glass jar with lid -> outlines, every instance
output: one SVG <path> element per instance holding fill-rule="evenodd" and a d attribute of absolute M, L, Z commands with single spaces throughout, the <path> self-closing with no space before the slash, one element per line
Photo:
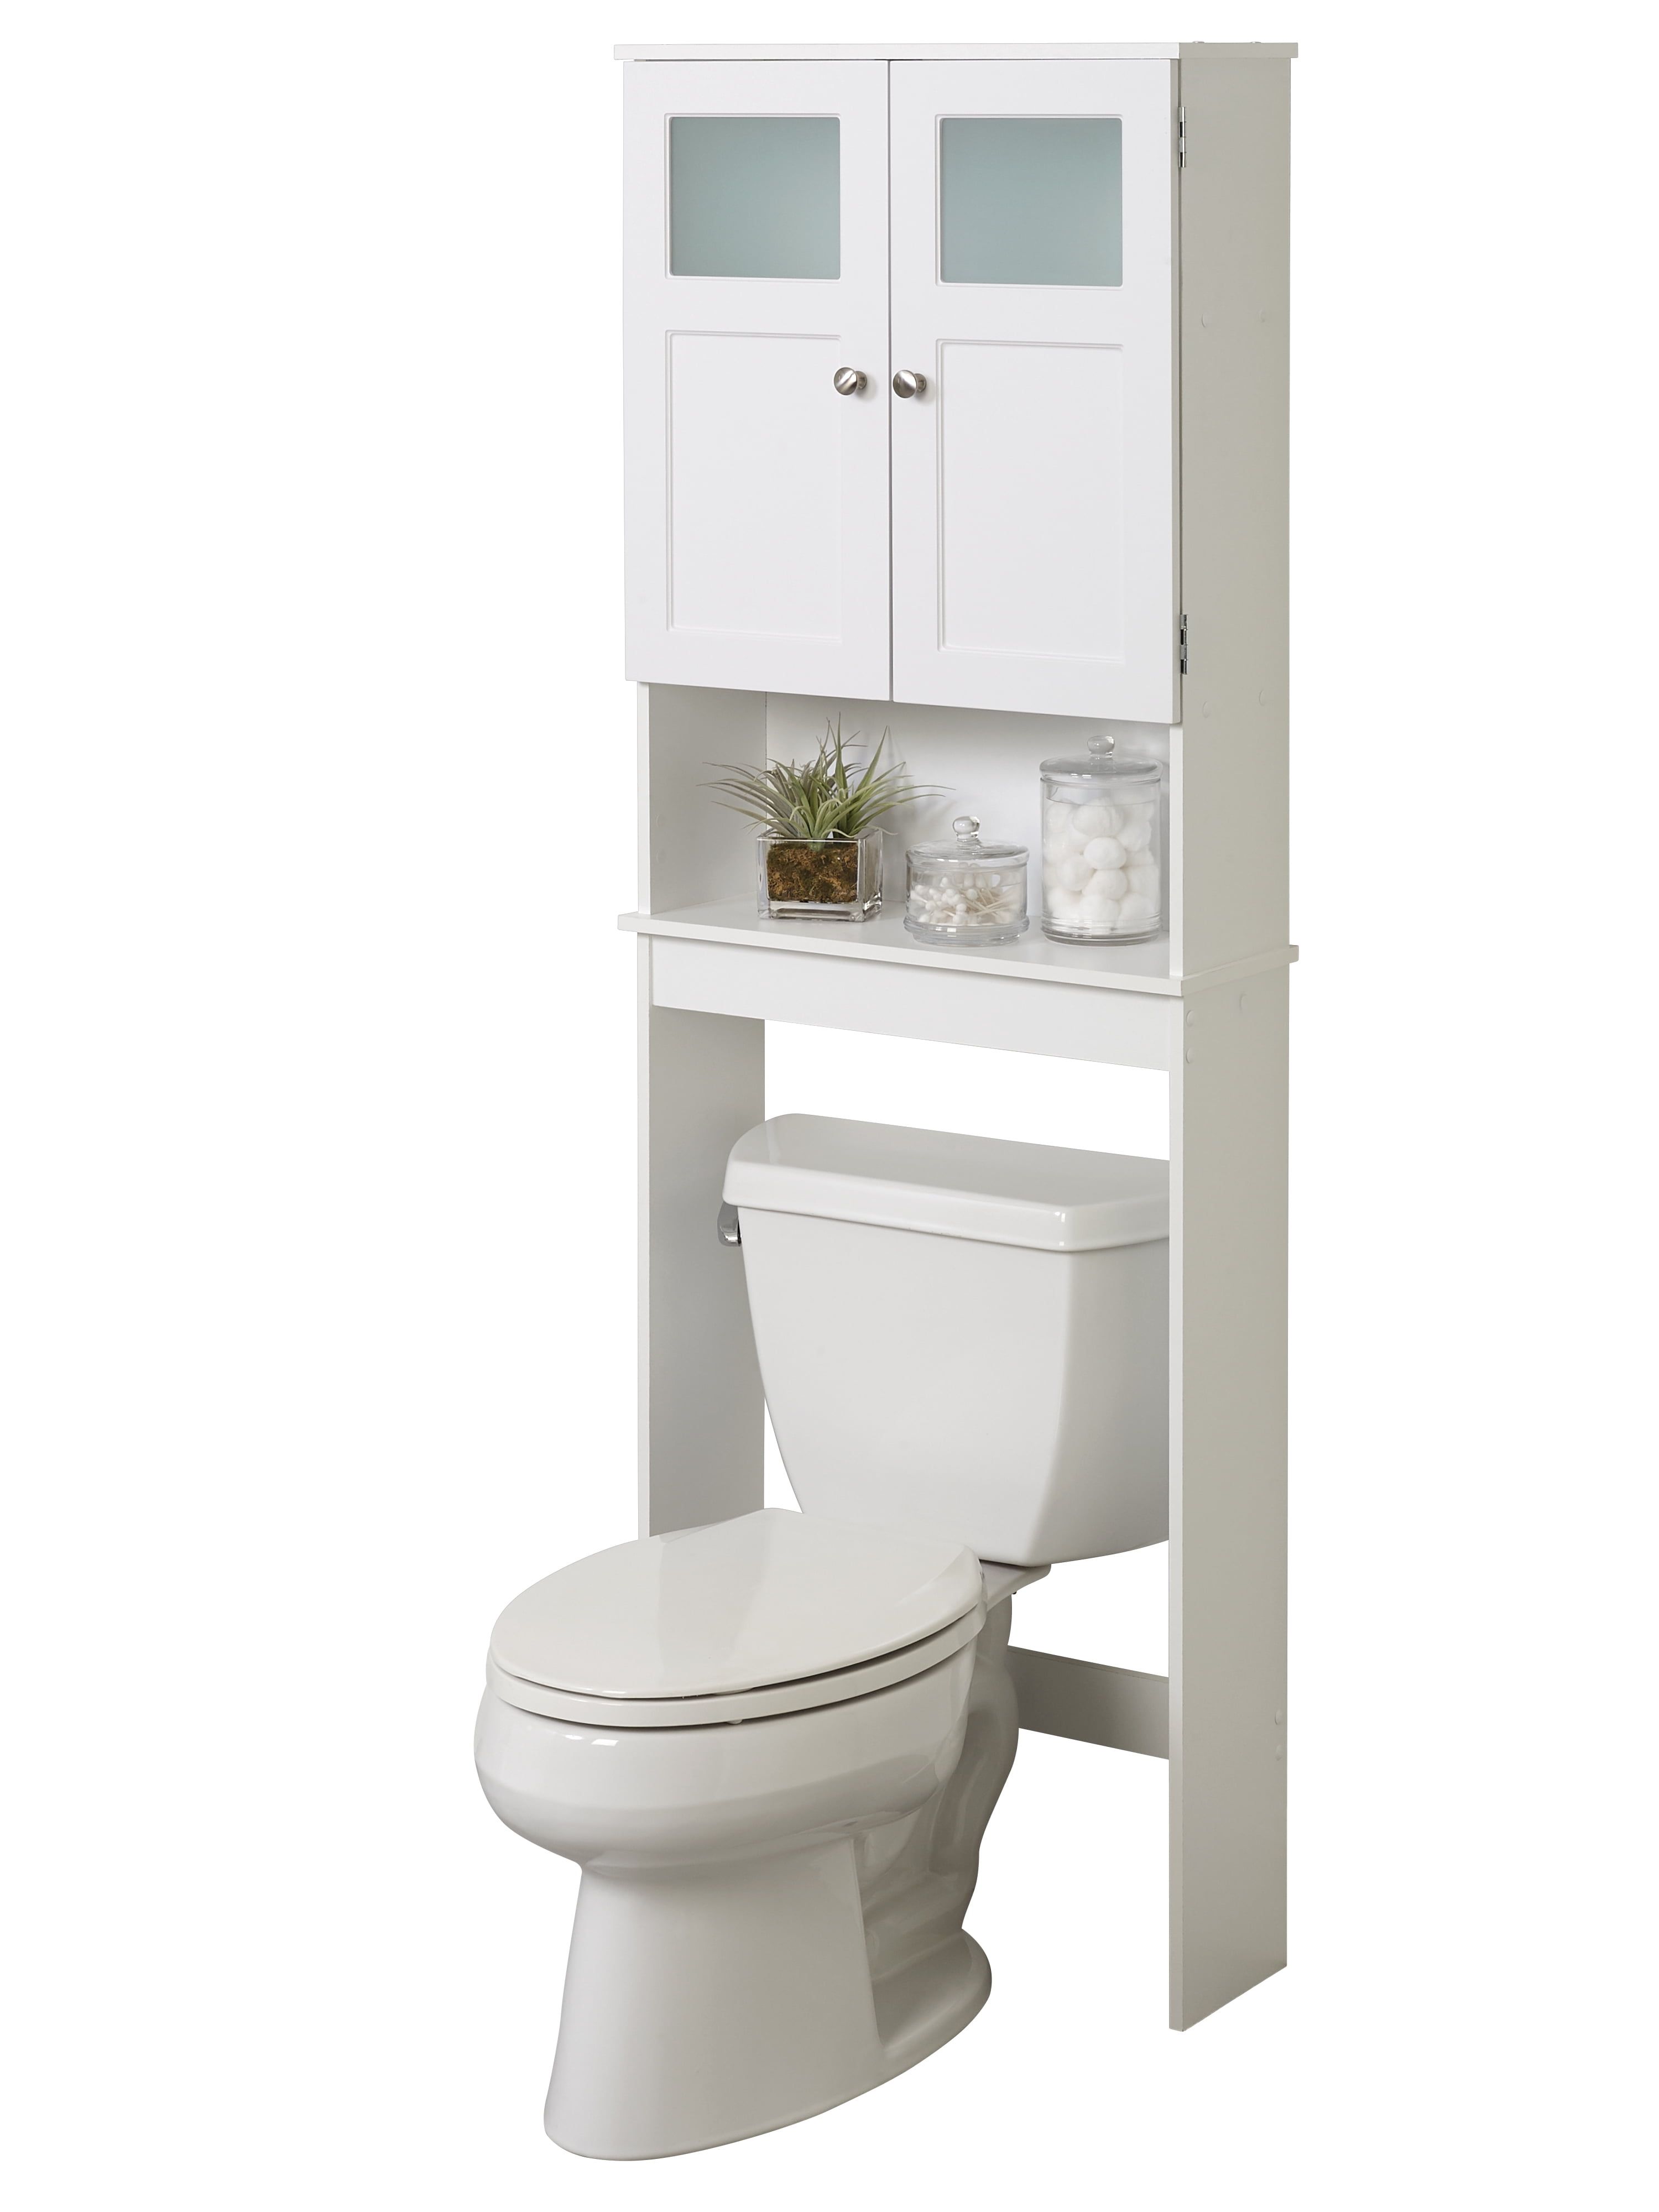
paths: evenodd
<path fill-rule="evenodd" d="M 922 941 L 974 945 L 1002 942 L 1018 937 L 1028 927 L 1026 888 L 1029 848 L 1016 844 L 981 842 L 979 819 L 966 814 L 953 822 L 954 842 L 916 845 L 908 851 L 905 928 Z"/>
<path fill-rule="evenodd" d="M 1156 936 L 1164 923 L 1160 766 L 1157 762 L 1117 758 L 1113 736 L 1091 738 L 1087 758 L 1054 758 L 1042 762 L 1042 928 L 1048 936 L 1060 942 L 1128 943 Z"/>

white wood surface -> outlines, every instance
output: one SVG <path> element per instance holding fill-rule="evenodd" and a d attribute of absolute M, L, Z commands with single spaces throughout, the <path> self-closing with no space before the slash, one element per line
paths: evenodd
<path fill-rule="evenodd" d="M 751 899 L 728 899 L 690 907 L 620 915 L 618 927 L 649 935 L 708 941 L 855 963 L 891 964 L 953 973 L 975 974 L 1042 987 L 1065 985 L 1099 992 L 1173 997 L 1297 962 L 1297 947 L 1281 947 L 1189 977 L 1170 973 L 1168 937 L 1121 946 L 1060 944 L 1046 939 L 1036 926 L 1012 944 L 959 948 L 921 942 L 906 932 L 897 912 L 888 909 L 861 925 L 775 921 L 757 913 Z"/>
<path fill-rule="evenodd" d="M 616 59 L 732 60 L 743 58 L 923 60 L 960 59 L 1170 59 L 1194 54 L 1243 58 L 1291 58 L 1297 53 L 1297 45 L 1266 43 L 1109 44 L 1066 42 L 1045 44 L 994 43 L 986 44 L 708 46 L 617 46 L 612 50 Z"/>
<path fill-rule="evenodd" d="M 1180 65 L 1188 158 L 1182 174 L 1181 261 L 1183 602 L 1188 622 L 1189 668 L 1171 775 L 1173 924 L 1178 964 L 1191 973 L 1285 941 L 1288 933 L 1288 525 L 1289 61 L 1246 64 L 1200 54 Z"/>
<path fill-rule="evenodd" d="M 1170 1084 L 1171 1236 L 1170 1599 L 1170 2022 L 1187 2028 L 1285 1964 L 1285 1293 L 1288 969 L 1277 969 L 1185 1000 Z"/>
<path fill-rule="evenodd" d="M 1193 979 L 1167 974 L 1168 939 L 1116 948 L 1058 945 L 1034 932 L 1008 945 L 957 950 L 918 943 L 889 912 L 864 925 L 775 921 L 757 914 L 750 901 L 726 901 L 690 908 L 619 916 L 619 927 L 656 939 L 655 1003 L 678 1008 L 1151 1068 L 1167 1068 L 1178 1042 L 1176 1019 L 1182 994 L 1246 979 L 1295 961 L 1294 946 Z"/>
<path fill-rule="evenodd" d="M 897 61 L 891 67 L 892 360 L 930 380 L 922 396 L 892 402 L 893 695 L 896 700 L 1170 722 L 1176 714 L 1174 367 L 1174 68 L 1161 61 Z M 1110 116 L 1122 118 L 1123 283 L 1115 286 L 944 283 L 939 270 L 938 138 L 946 116 Z"/>
<path fill-rule="evenodd" d="M 885 696 L 889 688 L 887 359 L 887 67 L 877 61 L 637 63 L 625 71 L 624 333 L 627 672 L 639 681 Z M 834 280 L 725 279 L 669 273 L 668 135 L 674 114 L 836 115 L 840 124 L 841 275 Z M 842 365 L 865 369 L 867 389 L 844 398 L 831 380 Z"/>
<path fill-rule="evenodd" d="M 1048 939 L 1036 924 L 1012 944 L 958 948 L 917 940 L 903 926 L 902 897 L 864 923 L 775 921 L 757 912 L 753 896 L 618 918 L 620 926 L 652 934 L 702 939 L 842 962 L 891 963 L 915 969 L 1072 984 L 1088 990 L 1177 996 L 1182 985 L 1170 975 L 1167 937 L 1121 946 L 1063 945 Z"/>
<path fill-rule="evenodd" d="M 647 915 L 658 907 L 695 907 L 725 894 L 754 866 L 754 832 L 740 816 L 712 803 L 705 786 L 723 763 L 748 769 L 765 762 L 765 693 L 702 690 L 682 684 L 642 684 L 639 688 L 639 901 Z"/>
<path fill-rule="evenodd" d="M 652 941 L 642 939 L 639 949 L 640 1073 L 639 1133 L 639 1505 L 641 1534 L 653 1534 L 730 1517 L 758 1508 L 763 1502 L 763 1401 L 739 1250 L 720 1243 L 716 1230 L 726 1157 L 738 1137 L 764 1117 L 764 1028 L 761 1021 L 665 1009 L 652 1000 Z"/>
<path fill-rule="evenodd" d="M 1270 969 L 1249 981 L 1186 996 L 1181 1051 L 1171 1071 L 1170 2020 L 1188 2027 L 1282 1966 L 1285 1956 L 1285 1280 L 1288 970 Z M 1200 52 L 1182 58 L 1180 76 L 1188 155 L 1182 176 L 1182 549 L 1190 665 L 1171 774 L 1176 957 L 1188 975 L 1283 940 L 1287 928 L 1287 567 L 1286 561 L 1289 60 L 1240 62 Z"/>
<path fill-rule="evenodd" d="M 1169 1686 L 1167 1678 L 1012 1645 L 1006 1657 L 1018 1698 L 1020 1727 L 1148 1756 L 1169 1757 Z"/>
<path fill-rule="evenodd" d="M 731 1516 L 763 1503 L 763 1402 L 739 1253 L 718 1243 L 716 1228 L 726 1157 L 737 1137 L 764 1117 L 764 1027 L 761 1020 L 658 1006 L 652 989 L 653 942 L 643 935 L 639 945 L 638 1424 L 640 1528 L 645 1534 Z M 701 788 L 711 760 L 753 761 L 765 757 L 765 697 L 758 693 L 656 684 L 639 691 L 640 894 L 643 902 L 694 896 L 748 861 L 751 841 L 739 819 L 711 806 Z"/>
<path fill-rule="evenodd" d="M 658 935 L 654 941 L 653 985 L 656 1005 L 884 1035 L 1148 1068 L 1168 1067 L 1180 1001 L 1150 994 L 1072 988 L 1038 979 L 862 959 L 824 958 L 815 950 L 783 950 L 775 945 Z"/>
<path fill-rule="evenodd" d="M 639 885 L 645 910 L 694 906 L 719 898 L 755 866 L 753 830 L 738 815 L 713 804 L 705 786 L 721 763 L 761 765 L 767 757 L 766 696 L 761 693 L 658 684 L 638 687 Z"/>

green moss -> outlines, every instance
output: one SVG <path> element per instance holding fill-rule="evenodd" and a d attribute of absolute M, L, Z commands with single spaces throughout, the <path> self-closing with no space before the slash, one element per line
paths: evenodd
<path fill-rule="evenodd" d="M 769 897 L 776 902 L 848 905 L 857 902 L 860 848 L 856 842 L 817 843 L 785 842 L 769 846 L 765 858 Z"/>

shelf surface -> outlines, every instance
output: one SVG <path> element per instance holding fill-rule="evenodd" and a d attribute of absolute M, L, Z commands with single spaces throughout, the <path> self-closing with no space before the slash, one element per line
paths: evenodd
<path fill-rule="evenodd" d="M 1296 948 L 1287 947 L 1191 976 L 1171 975 L 1168 933 L 1144 942 L 1117 946 L 1063 945 L 1046 938 L 1034 922 L 1024 935 L 1009 944 L 958 948 L 922 943 L 909 934 L 897 912 L 884 911 L 864 923 L 775 921 L 758 915 L 752 902 L 738 899 L 653 914 L 631 913 L 619 917 L 619 927 L 642 934 L 815 953 L 833 958 L 896 964 L 1173 999 L 1295 960 Z"/>
<path fill-rule="evenodd" d="M 1173 59 L 1193 55 L 1225 58 L 1295 58 L 1298 50 L 1295 43 L 1220 43 L 1206 42 L 1110 44 L 1071 42 L 1056 44 L 957 44 L 811 45 L 617 46 L 612 50 L 616 58 L 625 60 L 775 60 L 1113 59 Z"/>

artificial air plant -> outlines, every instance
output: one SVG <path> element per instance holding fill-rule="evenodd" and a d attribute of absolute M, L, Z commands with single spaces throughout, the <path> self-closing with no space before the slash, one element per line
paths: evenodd
<path fill-rule="evenodd" d="M 937 794 L 943 787 L 920 784 L 907 777 L 902 763 L 880 764 L 891 732 L 887 730 L 862 766 L 849 766 L 847 750 L 859 742 L 857 732 L 843 740 L 839 719 L 830 724 L 814 757 L 805 763 L 774 761 L 764 767 L 726 764 L 724 775 L 708 787 L 723 805 L 756 823 L 759 833 L 761 905 L 769 913 L 864 919 L 880 905 L 880 817 L 915 798 Z"/>

